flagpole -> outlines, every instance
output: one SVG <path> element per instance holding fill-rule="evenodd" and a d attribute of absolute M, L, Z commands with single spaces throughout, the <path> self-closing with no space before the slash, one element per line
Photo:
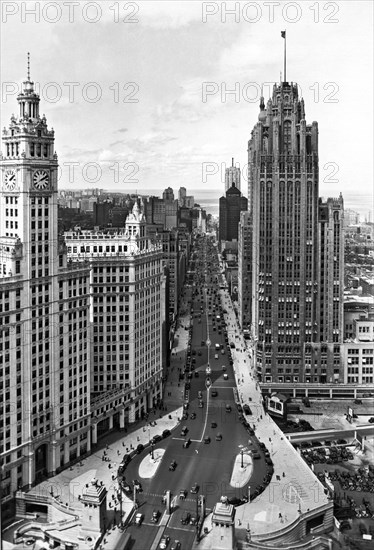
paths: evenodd
<path fill-rule="evenodd" d="M 284 31 L 284 82 L 286 82 L 287 81 L 286 76 L 286 31 Z"/>

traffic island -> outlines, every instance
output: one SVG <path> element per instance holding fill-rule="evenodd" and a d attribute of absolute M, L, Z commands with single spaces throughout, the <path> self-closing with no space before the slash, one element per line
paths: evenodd
<path fill-rule="evenodd" d="M 240 488 L 246 485 L 250 479 L 252 475 L 253 469 L 253 464 L 252 459 L 250 455 L 246 453 L 241 453 L 236 456 L 230 482 L 231 486 Z"/>
<path fill-rule="evenodd" d="M 143 459 L 139 467 L 139 476 L 142 478 L 147 479 L 151 478 L 155 475 L 158 468 L 162 460 L 162 458 L 165 452 L 165 449 L 160 448 L 154 449 L 152 454 L 150 453 Z M 151 457 L 153 453 L 153 458 Z"/>

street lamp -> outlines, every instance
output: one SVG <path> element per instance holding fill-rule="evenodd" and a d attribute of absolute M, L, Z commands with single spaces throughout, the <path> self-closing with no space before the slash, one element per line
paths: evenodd
<path fill-rule="evenodd" d="M 154 445 L 152 441 L 151 446 L 151 459 L 154 460 Z"/>
<path fill-rule="evenodd" d="M 243 459 L 244 452 L 243 450 L 239 451 L 241 452 L 241 468 L 244 468 L 244 464 Z"/>

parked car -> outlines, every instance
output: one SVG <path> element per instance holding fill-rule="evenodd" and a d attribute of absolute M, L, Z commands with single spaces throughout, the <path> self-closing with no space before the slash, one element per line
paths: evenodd
<path fill-rule="evenodd" d="M 152 437 L 151 442 L 151 444 L 155 444 L 160 441 L 162 440 L 162 436 L 158 434 L 156 434 L 156 435 Z"/>
<path fill-rule="evenodd" d="M 243 406 L 243 410 L 245 414 L 249 415 L 253 414 L 252 413 L 251 409 L 248 404 L 244 404 Z"/>
<path fill-rule="evenodd" d="M 139 454 L 144 450 L 144 445 L 142 444 L 138 444 L 137 448 L 136 449 L 136 453 Z"/>
<path fill-rule="evenodd" d="M 163 431 L 162 434 L 163 438 L 167 438 L 166 437 L 170 436 L 171 432 L 171 431 L 167 429 Z"/>
<path fill-rule="evenodd" d="M 181 550 L 181 545 L 180 541 L 176 540 L 175 540 L 170 549 L 171 550 Z"/>

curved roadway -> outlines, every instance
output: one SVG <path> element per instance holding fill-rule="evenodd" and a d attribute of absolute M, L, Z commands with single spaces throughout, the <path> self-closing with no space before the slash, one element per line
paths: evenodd
<path fill-rule="evenodd" d="M 200 238 L 200 250 L 191 268 L 195 270 L 193 286 L 187 288 L 193 312 L 191 316 L 190 343 L 188 351 L 185 378 L 186 385 L 185 398 L 188 403 L 188 418 L 182 421 L 169 438 L 161 440 L 154 448 L 166 449 L 154 478 L 141 480 L 138 467 L 143 459 L 147 460 L 148 449 L 132 460 L 126 469 L 125 476 L 129 483 L 136 478 L 141 481 L 143 492 L 137 494 L 137 503 L 144 518 L 142 527 L 131 525 L 128 530 L 136 540 L 133 549 L 158 548 L 158 542 L 163 530 L 171 539 L 170 546 L 175 539 L 181 541 L 182 550 L 192 547 L 196 526 L 180 524 L 182 516 L 187 510 L 192 516 L 196 513 L 198 496 L 204 494 L 207 510 L 212 510 L 216 502 L 223 496 L 241 498 L 248 495 L 249 486 L 252 494 L 263 483 L 269 467 L 255 437 L 250 436 L 245 426 L 240 420 L 235 397 L 236 389 L 233 369 L 230 363 L 230 347 L 227 342 L 218 289 L 218 260 L 216 252 L 210 244 L 209 251 L 210 256 L 207 262 L 206 239 Z M 244 464 L 251 463 L 250 450 L 260 452 L 260 458 L 253 461 L 253 466 L 248 464 L 248 481 L 241 488 L 230 485 L 235 462 L 243 450 L 245 458 Z M 171 516 L 163 515 L 157 524 L 151 522 L 152 512 L 157 510 L 164 514 L 166 506 L 161 501 L 165 490 L 171 490 L 173 506 Z M 181 488 L 189 491 L 186 500 L 178 499 Z M 210 379 L 211 385 L 206 388 L 207 366 L 211 369 Z M 196 482 L 199 486 L 198 494 L 191 494 L 190 489 Z M 172 459 L 178 463 L 175 471 L 168 471 Z M 186 438 L 191 438 L 191 444 L 187 449 L 182 446 Z M 189 431 L 185 438 L 180 432 L 185 425 Z M 203 407 L 199 406 L 198 392 L 202 393 Z M 216 441 L 216 433 L 222 434 L 222 441 Z M 203 441 L 208 435 L 211 439 L 210 444 Z M 226 412 L 226 405 L 231 405 L 231 412 Z M 197 417 L 191 420 L 191 413 Z M 216 351 L 216 343 L 221 349 Z M 217 392 L 217 396 L 212 396 L 212 392 Z M 212 427 L 212 423 L 216 423 L 217 427 Z M 251 422 L 249 414 L 246 419 Z M 217 314 L 222 318 L 217 320 Z M 227 380 L 223 378 L 226 372 Z"/>

